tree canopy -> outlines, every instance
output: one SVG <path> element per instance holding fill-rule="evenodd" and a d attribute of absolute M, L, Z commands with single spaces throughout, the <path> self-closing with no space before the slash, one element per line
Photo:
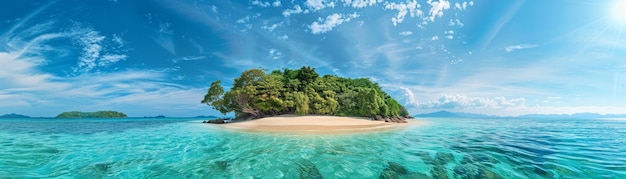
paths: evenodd
<path fill-rule="evenodd" d="M 120 112 L 114 111 L 107 111 L 87 112 L 71 111 L 69 112 L 64 112 L 56 116 L 56 118 L 125 118 L 128 116 L 125 114 Z"/>
<path fill-rule="evenodd" d="M 375 83 L 366 78 L 359 78 L 353 79 L 340 77 L 333 75 L 320 76 L 312 67 L 303 67 L 296 70 L 287 69 L 277 70 L 267 73 L 260 69 L 252 69 L 244 71 L 239 78 L 235 79 L 231 91 L 225 91 L 219 80 L 213 82 L 201 103 L 208 105 L 224 114 L 232 112 L 239 118 L 253 117 L 258 118 L 270 115 L 288 114 L 307 115 L 311 114 L 324 115 L 355 116 L 372 117 L 376 115 L 393 117 L 400 116 L 409 116 L 408 110 L 386 93 Z"/>

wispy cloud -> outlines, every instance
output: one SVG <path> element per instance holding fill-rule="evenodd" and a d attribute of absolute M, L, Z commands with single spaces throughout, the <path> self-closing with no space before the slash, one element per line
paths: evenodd
<path fill-rule="evenodd" d="M 250 3 L 253 5 L 259 6 L 262 7 L 269 7 L 270 5 L 270 3 L 268 2 L 266 2 L 258 0 L 254 0 Z"/>
<path fill-rule="evenodd" d="M 364 8 L 370 6 L 376 5 L 376 4 L 381 2 L 382 1 L 374 0 L 344 0 L 344 6 L 350 6 L 354 8 Z"/>
<path fill-rule="evenodd" d="M 100 67 L 105 67 L 126 59 L 128 55 L 122 54 L 114 53 L 112 48 L 118 48 L 123 47 L 123 39 L 117 35 L 109 41 L 108 41 L 106 36 L 102 35 L 99 31 L 94 30 L 89 27 L 84 27 L 80 23 L 75 23 L 73 28 L 67 33 L 72 34 L 72 39 L 78 46 L 82 48 L 82 52 L 77 65 L 73 70 L 75 74 L 89 72 Z M 111 43 L 116 44 L 116 47 L 111 47 Z"/>
<path fill-rule="evenodd" d="M 411 31 L 402 31 L 404 32 L 400 32 L 399 35 L 405 36 L 409 36 L 413 34 Z"/>
<path fill-rule="evenodd" d="M 520 44 L 518 45 L 514 45 L 508 46 L 504 48 L 506 52 L 513 52 L 513 51 L 526 49 L 533 48 L 539 46 L 536 44 Z"/>
<path fill-rule="evenodd" d="M 172 59 L 173 64 L 174 63 L 178 63 L 182 61 L 194 61 L 201 60 L 207 58 L 204 56 L 183 56 L 185 57 L 180 57 Z"/>
<path fill-rule="evenodd" d="M 288 17 L 292 15 L 293 14 L 308 13 L 308 10 L 304 10 L 298 5 L 294 5 L 293 9 L 287 9 L 282 12 L 283 16 Z"/>
<path fill-rule="evenodd" d="M 310 28 L 312 33 L 314 34 L 318 34 L 325 33 L 332 30 L 335 27 L 345 22 L 349 22 L 352 18 L 357 18 L 359 15 L 355 13 L 346 15 L 340 14 L 335 13 L 326 17 L 325 19 L 320 18 L 319 17 L 318 22 L 314 22 L 308 27 Z"/>
<path fill-rule="evenodd" d="M 315 11 L 318 11 L 328 7 L 331 8 L 335 6 L 335 2 L 327 0 L 306 0 L 305 5 L 309 8 Z"/>
<path fill-rule="evenodd" d="M 285 22 L 281 22 L 279 23 L 274 24 L 267 26 L 269 25 L 265 25 L 261 27 L 261 28 L 266 30 L 270 32 L 274 31 L 277 28 L 284 25 L 282 24 Z"/>
<path fill-rule="evenodd" d="M 454 6 L 456 8 L 454 9 L 461 10 L 467 10 L 468 5 L 469 6 L 473 6 L 474 2 L 472 1 L 468 2 L 464 2 L 460 3 L 461 2 L 456 2 Z"/>
<path fill-rule="evenodd" d="M 282 4 L 280 0 L 277 0 L 272 3 L 272 4 L 274 7 L 278 7 L 282 6 Z"/>
<path fill-rule="evenodd" d="M 448 25 L 451 26 L 457 26 L 462 27 L 464 26 L 464 22 L 463 24 L 460 19 L 450 19 Z"/>

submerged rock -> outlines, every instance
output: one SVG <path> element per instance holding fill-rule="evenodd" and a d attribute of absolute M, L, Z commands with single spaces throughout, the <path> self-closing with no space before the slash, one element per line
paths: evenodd
<path fill-rule="evenodd" d="M 433 178 L 444 179 L 448 179 L 449 177 L 444 166 L 440 165 L 435 165 L 430 171 L 430 172 L 433 177 Z"/>
<path fill-rule="evenodd" d="M 393 162 L 388 162 L 389 167 L 387 168 L 399 174 L 407 174 L 408 172 L 408 170 L 403 166 L 397 163 Z"/>
<path fill-rule="evenodd" d="M 391 170 L 387 168 L 385 168 L 380 174 L 379 178 L 382 179 L 397 179 L 399 178 L 399 174 L 398 174 Z"/>
<path fill-rule="evenodd" d="M 434 158 L 435 164 L 440 165 L 444 165 L 446 164 L 454 161 L 454 156 L 452 154 L 448 153 L 443 153 L 439 152 L 441 153 L 437 153 L 435 159 Z"/>
<path fill-rule="evenodd" d="M 309 160 L 304 159 L 297 162 L 298 168 L 300 174 L 300 178 L 303 179 L 321 179 L 323 178 L 321 174 L 314 163 L 313 163 Z"/>
<path fill-rule="evenodd" d="M 431 177 L 425 174 L 421 173 L 410 172 L 403 166 L 397 163 L 393 162 L 388 162 L 388 167 L 384 169 L 381 173 L 379 177 L 381 179 L 427 179 L 431 178 Z"/>
<path fill-rule="evenodd" d="M 407 174 L 407 169 L 403 166 L 397 163 L 393 162 L 388 162 L 388 167 L 384 168 L 379 177 L 381 179 L 397 179 L 401 177 L 401 175 Z"/>
<path fill-rule="evenodd" d="M 484 168 L 480 167 L 479 168 L 479 173 L 481 178 L 492 179 L 505 179 L 502 176 L 494 172 Z"/>
<path fill-rule="evenodd" d="M 99 163 L 94 165 L 94 168 L 98 171 L 105 173 L 109 172 L 109 171 L 112 167 L 113 163 Z"/>
<path fill-rule="evenodd" d="M 428 164 L 432 164 L 433 162 L 433 158 L 431 157 L 429 152 L 415 152 L 417 153 L 413 153 L 413 155 L 420 157 L 424 162 Z"/>
<path fill-rule="evenodd" d="M 554 174 L 552 172 L 544 170 L 544 169 L 538 167 L 534 167 L 534 171 L 535 173 L 545 177 L 553 177 Z"/>
<path fill-rule="evenodd" d="M 503 179 L 503 177 L 498 174 L 491 171 L 483 167 L 467 164 L 463 165 L 459 165 L 454 168 L 454 173 L 458 178 L 465 179 Z"/>
<path fill-rule="evenodd" d="M 228 168 L 229 164 L 229 162 L 227 161 L 215 161 L 213 164 L 213 168 L 220 170 L 226 170 Z"/>

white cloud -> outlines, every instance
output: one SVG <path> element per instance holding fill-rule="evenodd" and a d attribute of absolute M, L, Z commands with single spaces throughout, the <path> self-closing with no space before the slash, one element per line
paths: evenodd
<path fill-rule="evenodd" d="M 276 60 L 280 58 L 281 56 L 282 58 L 282 52 L 276 49 L 273 48 L 269 50 L 269 54 L 270 58 L 273 58 L 271 59 Z"/>
<path fill-rule="evenodd" d="M 420 11 L 421 5 L 417 3 L 418 2 L 414 0 L 412 1 L 407 1 L 407 3 L 399 3 L 391 2 L 393 3 L 385 2 L 385 9 L 396 10 L 399 12 L 391 19 L 394 26 L 396 26 L 404 21 L 406 15 L 409 14 L 411 18 L 412 17 L 419 17 L 423 16 L 423 12 L 421 9 Z"/>
<path fill-rule="evenodd" d="M 419 104 L 413 92 L 409 89 L 405 87 L 399 87 L 400 89 L 404 91 L 404 93 L 403 97 L 404 97 L 406 102 L 405 103 L 404 105 L 418 106 Z"/>
<path fill-rule="evenodd" d="M 378 1 L 376 0 L 343 0 L 344 4 L 344 6 L 350 6 L 354 8 L 364 8 L 370 6 L 372 6 L 380 2 L 379 0 Z"/>
<path fill-rule="evenodd" d="M 236 23 L 244 24 L 248 22 L 249 21 L 251 17 L 250 16 L 246 16 L 242 18 L 241 18 L 236 21 Z"/>
<path fill-rule="evenodd" d="M 275 1 L 271 4 L 275 7 L 280 7 L 282 5 L 280 0 L 277 0 Z"/>
<path fill-rule="evenodd" d="M 446 38 L 449 39 L 454 39 L 454 36 L 452 35 L 447 35 Z"/>
<path fill-rule="evenodd" d="M 408 36 L 414 34 L 410 31 L 402 31 L 404 32 L 400 32 L 399 35 L 406 36 Z"/>
<path fill-rule="evenodd" d="M 359 16 L 355 13 L 346 15 L 343 15 L 335 13 L 326 17 L 325 19 L 320 18 L 319 17 L 318 22 L 313 22 L 309 27 L 312 31 L 313 34 L 318 34 L 325 33 L 332 30 L 335 27 L 345 22 L 349 22 L 352 19 L 357 17 Z"/>
<path fill-rule="evenodd" d="M 473 1 L 469 2 L 468 4 L 468 2 L 464 2 L 462 3 L 456 2 L 455 5 L 455 9 L 460 10 L 467 10 L 468 5 L 469 6 L 473 6 Z"/>
<path fill-rule="evenodd" d="M 283 22 L 277 24 L 273 24 L 270 26 L 265 25 L 260 28 L 270 31 L 268 32 L 271 32 L 277 28 L 278 27 L 283 25 Z"/>
<path fill-rule="evenodd" d="M 438 36 L 434 36 L 430 38 L 432 39 L 430 40 L 435 41 L 439 39 L 439 37 Z"/>
<path fill-rule="evenodd" d="M 335 6 L 334 2 L 333 1 L 323 0 L 307 0 L 305 3 L 306 6 L 311 9 L 315 11 L 318 11 L 325 8 L 329 7 L 331 8 Z"/>
<path fill-rule="evenodd" d="M 258 0 L 254 0 L 250 3 L 253 5 L 259 6 L 262 7 L 269 7 L 270 5 L 270 3 L 269 2 L 265 2 Z"/>
<path fill-rule="evenodd" d="M 451 26 L 457 26 L 462 27 L 465 25 L 458 19 L 450 19 L 448 25 Z"/>
<path fill-rule="evenodd" d="M 519 45 L 514 45 L 508 46 L 504 48 L 506 52 L 513 52 L 513 51 L 526 49 L 533 48 L 539 46 L 536 44 L 521 44 Z"/>
<path fill-rule="evenodd" d="M 514 108 L 525 107 L 526 98 L 522 98 L 506 99 L 504 96 L 491 98 L 479 97 L 470 97 L 462 95 L 457 94 L 455 95 L 445 95 L 436 100 L 435 100 L 421 104 L 420 105 L 421 108 L 447 109 L 491 109 Z"/>
<path fill-rule="evenodd" d="M 287 9 L 282 12 L 283 16 L 288 17 L 293 14 L 298 14 L 306 12 L 304 11 L 303 10 L 299 5 L 295 5 L 293 9 Z"/>
<path fill-rule="evenodd" d="M 429 12 L 429 17 L 426 18 L 433 23 L 436 17 L 440 17 L 444 15 L 444 10 L 446 10 L 450 9 L 450 5 L 449 1 L 445 0 L 434 1 L 432 0 L 428 0 L 427 3 L 432 6 Z"/>

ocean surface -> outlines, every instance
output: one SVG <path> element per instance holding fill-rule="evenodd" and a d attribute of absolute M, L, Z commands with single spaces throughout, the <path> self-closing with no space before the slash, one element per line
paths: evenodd
<path fill-rule="evenodd" d="M 447 119 L 429 118 L 426 126 L 413 126 L 397 131 L 332 135 L 306 135 L 238 132 L 221 129 L 219 125 L 202 124 L 198 119 L 170 118 L 162 119 L 130 119 L 0 119 L 0 178 L 27 178 L 34 177 L 57 178 L 322 178 L 515 178 L 626 178 L 626 119 Z"/>

